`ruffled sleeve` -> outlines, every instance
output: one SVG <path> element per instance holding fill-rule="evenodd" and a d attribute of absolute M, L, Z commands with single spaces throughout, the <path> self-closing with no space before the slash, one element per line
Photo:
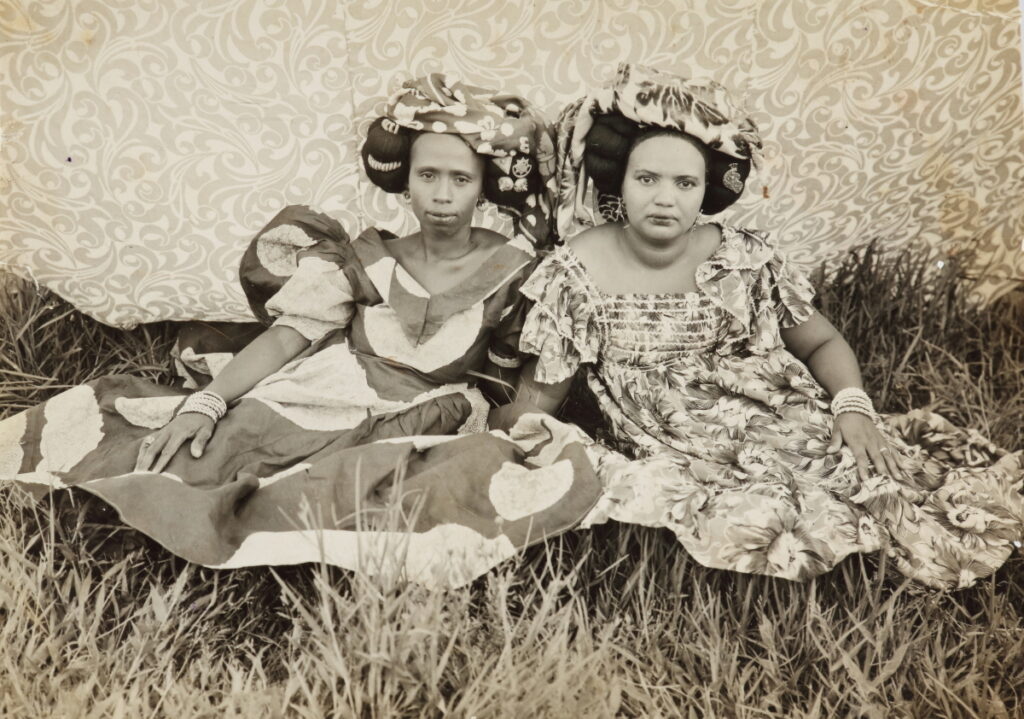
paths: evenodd
<path fill-rule="evenodd" d="M 812 303 L 815 291 L 807 277 L 790 263 L 783 253 L 776 248 L 767 268 L 771 278 L 771 297 L 780 328 L 791 328 L 806 322 L 816 310 Z"/>
<path fill-rule="evenodd" d="M 295 271 L 279 290 L 265 305 L 266 312 L 274 319 L 273 326 L 287 326 L 297 331 L 310 341 L 315 342 L 331 331 L 347 327 L 354 313 L 354 305 L 352 288 L 342 268 L 315 255 L 300 256 Z"/>
<path fill-rule="evenodd" d="M 598 308 L 577 268 L 568 260 L 565 248 L 560 248 L 545 259 L 521 289 L 521 293 L 533 302 L 526 315 L 520 338 L 520 348 L 523 352 L 538 357 L 535 379 L 545 384 L 554 384 L 573 376 L 581 364 L 595 363 L 598 358 L 601 337 L 597 320 Z"/>
<path fill-rule="evenodd" d="M 715 352 L 725 357 L 742 350 L 760 355 L 784 344 L 779 330 L 798 325 L 808 320 L 814 312 L 812 302 L 814 290 L 803 274 L 793 267 L 767 232 L 722 225 L 722 244 L 713 256 L 697 270 L 697 286 L 731 316 L 726 332 Z"/>

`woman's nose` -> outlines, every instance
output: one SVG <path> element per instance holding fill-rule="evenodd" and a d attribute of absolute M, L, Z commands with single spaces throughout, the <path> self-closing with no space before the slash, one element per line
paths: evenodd
<path fill-rule="evenodd" d="M 450 202 L 452 199 L 452 190 L 451 183 L 448 179 L 441 178 L 436 185 L 434 200 L 440 202 Z"/>
<path fill-rule="evenodd" d="M 669 182 L 658 182 L 654 190 L 653 197 L 654 202 L 659 205 L 673 205 L 675 200 L 673 183 Z"/>

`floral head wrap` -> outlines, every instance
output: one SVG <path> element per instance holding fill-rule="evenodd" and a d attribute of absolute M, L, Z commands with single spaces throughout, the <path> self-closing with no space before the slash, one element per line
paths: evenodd
<path fill-rule="evenodd" d="M 586 195 L 588 179 L 584 165 L 585 140 L 598 115 L 617 113 L 640 128 L 663 128 L 686 133 L 717 153 L 760 167 L 761 140 L 753 120 L 743 114 L 724 87 L 714 81 L 688 79 L 639 65 L 620 64 L 613 82 L 566 106 L 557 120 L 554 129 L 557 138 L 556 171 L 549 185 L 556 202 L 556 227 L 558 236 L 565 237 L 578 229 L 597 224 L 593 209 L 587 206 Z M 744 187 L 739 172 L 725 172 L 724 185 L 738 197 Z"/>
<path fill-rule="evenodd" d="M 550 232 L 550 209 L 545 190 L 554 167 L 554 148 L 548 127 L 530 105 L 520 96 L 499 93 L 466 84 L 448 74 L 435 73 L 409 80 L 389 100 L 385 116 L 377 121 L 385 131 L 398 134 L 400 127 L 410 131 L 456 134 L 476 152 L 489 158 L 485 181 L 485 195 L 503 211 L 512 216 L 516 234 L 522 234 L 535 246 L 546 245 Z M 369 134 L 363 157 L 368 170 L 397 166 L 389 157 L 378 157 Z"/>

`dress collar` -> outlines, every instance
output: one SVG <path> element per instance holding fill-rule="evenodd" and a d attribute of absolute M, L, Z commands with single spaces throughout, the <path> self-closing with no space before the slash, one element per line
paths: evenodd
<path fill-rule="evenodd" d="M 452 315 L 469 308 L 490 296 L 533 259 L 531 254 L 511 241 L 497 248 L 466 281 L 436 293 L 431 294 L 400 265 L 387 246 L 387 242 L 397 236 L 385 230 L 369 228 L 352 241 L 353 250 L 367 275 L 382 298 L 394 311 L 409 341 L 419 343 L 429 340 Z"/>

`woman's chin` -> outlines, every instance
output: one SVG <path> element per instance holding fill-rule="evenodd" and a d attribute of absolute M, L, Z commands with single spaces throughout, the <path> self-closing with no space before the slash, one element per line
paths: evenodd
<path fill-rule="evenodd" d="M 681 240 L 686 233 L 683 227 L 678 223 L 662 224 L 656 224 L 648 222 L 644 222 L 639 226 L 634 226 L 637 235 L 647 243 L 658 246 L 669 246 Z"/>

